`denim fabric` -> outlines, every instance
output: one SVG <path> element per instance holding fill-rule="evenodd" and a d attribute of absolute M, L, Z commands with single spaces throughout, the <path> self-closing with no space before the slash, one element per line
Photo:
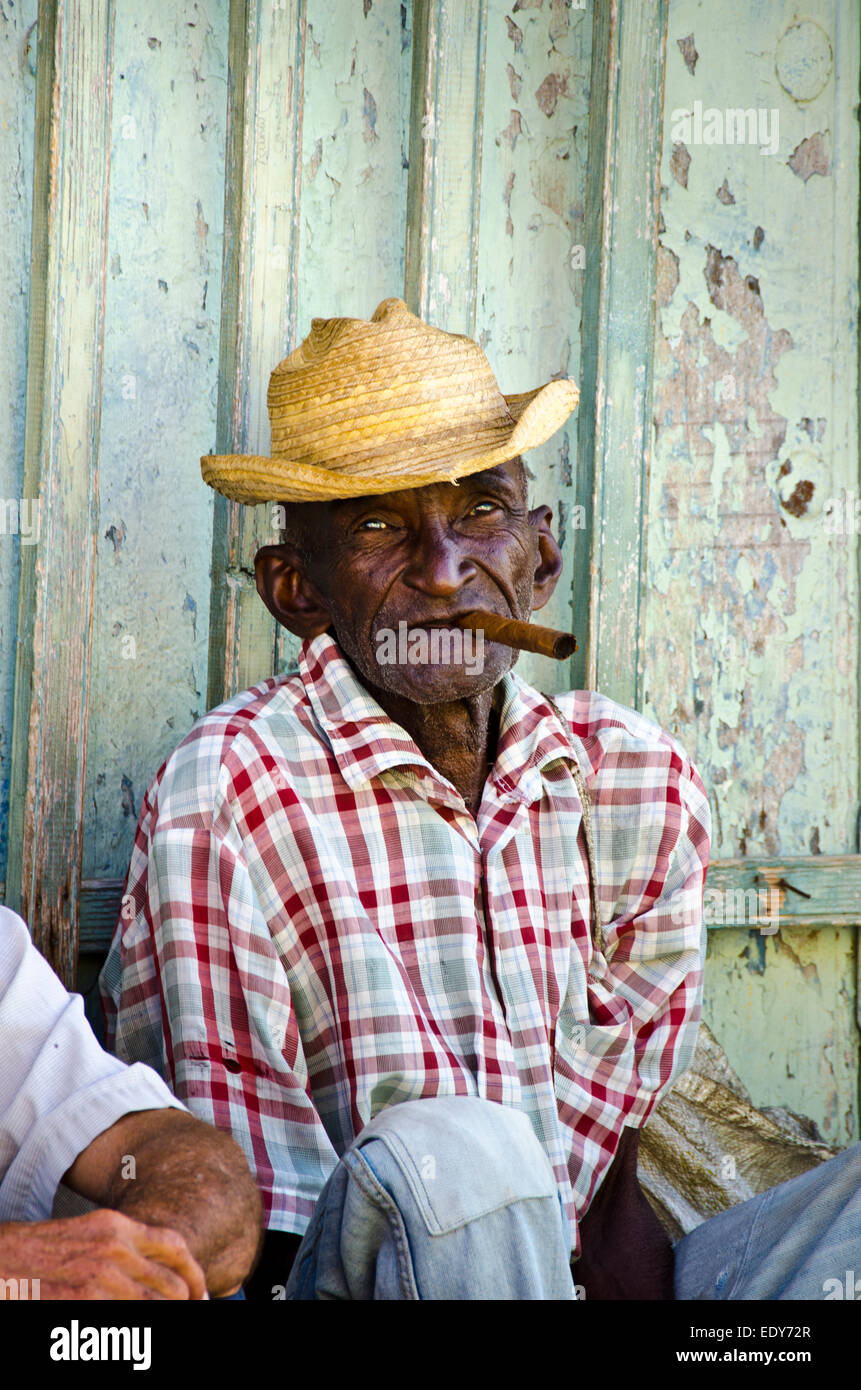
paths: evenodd
<path fill-rule="evenodd" d="M 677 1300 L 823 1300 L 826 1296 L 836 1297 L 835 1279 L 846 1289 L 858 1279 L 857 1296 L 861 1298 L 861 1144 L 857 1144 L 810 1171 L 711 1218 L 682 1239 L 675 1247 L 675 1294 Z"/>
<path fill-rule="evenodd" d="M 551 1166 L 524 1113 L 474 1097 L 444 1097 L 405 1102 L 384 1109 L 359 1135 L 326 1184 L 296 1258 L 286 1292 L 287 1300 L 574 1300 L 570 1267 L 570 1233 Z"/>

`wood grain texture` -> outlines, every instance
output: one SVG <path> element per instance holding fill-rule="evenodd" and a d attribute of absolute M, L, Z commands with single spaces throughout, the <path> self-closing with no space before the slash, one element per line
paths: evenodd
<path fill-rule="evenodd" d="M 846 211 L 858 207 L 858 7 L 817 0 L 798 23 L 781 7 L 731 5 L 707 12 L 691 0 L 673 0 L 668 48 L 658 318 L 655 339 L 654 444 L 649 500 L 644 712 L 682 739 L 710 790 L 717 857 L 841 854 L 855 850 L 859 795 L 859 529 L 852 503 L 859 496 L 857 219 Z M 738 107 L 765 117 L 777 147 L 764 155 L 756 141 L 706 143 L 706 114 Z M 692 31 L 699 56 L 692 74 L 677 44 Z M 797 151 L 828 146 L 826 160 L 801 168 Z M 683 120 L 699 104 L 702 128 Z"/>
<path fill-rule="evenodd" d="M 60 0 L 42 6 L 40 15 L 26 435 L 23 493 L 40 501 L 39 540 L 22 555 L 10 803 L 11 813 L 7 902 L 22 912 L 40 948 L 64 980 L 73 981 L 77 954 L 78 907 L 90 687 L 90 655 L 98 514 L 98 448 L 101 401 L 112 75 L 112 8 L 107 0 Z"/>
<path fill-rule="evenodd" d="M 574 665 L 575 680 L 634 708 L 642 703 L 641 674 L 642 645 L 641 616 L 645 554 L 642 512 L 648 483 L 651 405 L 651 364 L 667 6 L 663 2 L 645 6 L 629 0 L 612 0 L 596 10 L 591 93 L 586 277 L 584 316 L 583 390 L 580 419 L 578 499 L 591 519 L 591 552 L 578 555 L 574 575 L 574 612 L 590 614 L 581 660 Z"/>
<path fill-rule="evenodd" d="M 817 930 L 783 930 L 775 937 L 740 929 L 709 932 L 703 1015 L 758 1107 L 783 1105 L 814 1120 L 829 1143 L 845 1145 L 859 1140 L 858 1074 L 859 1036 L 853 1000 L 857 950 L 855 931 L 825 926 Z"/>
<path fill-rule="evenodd" d="M 205 709 L 212 528 L 212 494 L 200 478 L 199 455 L 214 445 L 219 343 L 228 0 L 206 0 L 188 13 L 161 0 L 145 9 L 121 3 L 116 9 L 108 261 L 105 310 L 104 383 L 100 439 L 99 513 L 92 660 L 91 711 L 85 803 L 84 878 L 121 876 L 127 866 L 144 791 L 158 767 Z"/>
<path fill-rule="evenodd" d="M 266 395 L 271 370 L 285 356 L 295 335 L 300 203 L 301 142 L 306 20 L 304 0 L 292 0 L 282 5 L 259 5 L 253 0 L 232 0 L 230 11 L 222 317 L 216 450 L 220 452 L 268 453 L 269 435 Z M 277 540 L 270 507 L 242 507 L 217 495 L 214 500 L 211 621 L 207 707 L 271 674 L 275 663 L 275 624 L 256 595 L 252 561 L 259 546 Z"/>
<path fill-rule="evenodd" d="M 811 856 L 798 858 L 714 860 L 708 870 L 706 894 L 715 895 L 713 919 L 709 928 L 727 928 L 745 924 L 755 896 L 772 895 L 768 900 L 777 904 L 780 925 L 806 929 L 830 926 L 854 927 L 861 925 L 861 855 Z"/>
<path fill-rule="evenodd" d="M 758 867 L 811 896 L 786 891 L 780 919 L 794 926 L 774 937 L 734 930 L 710 932 L 705 1016 L 758 1103 L 787 1103 L 817 1119 L 830 1139 L 857 1139 L 859 884 L 856 827 L 859 799 L 858 532 L 845 504 L 859 494 L 857 218 L 845 212 L 858 207 L 858 7 L 818 0 L 798 16 L 782 6 L 731 4 L 709 9 L 691 0 L 671 0 L 668 32 L 654 366 L 652 467 L 648 503 L 647 601 L 644 618 L 643 711 L 680 737 L 703 777 L 712 805 L 714 863 L 706 890 L 753 890 Z M 756 129 L 727 141 L 727 111 L 750 109 Z"/>
<path fill-rule="evenodd" d="M 24 0 L 13 7 L 3 6 L 4 21 L 0 27 L 0 187 L 5 192 L 0 202 L 0 322 L 0 436 L 5 444 L 0 453 L 0 631 L 0 901 L 5 880 L 8 839 L 10 767 L 20 552 L 31 543 L 21 530 L 21 512 L 25 422 L 27 337 L 27 302 L 30 268 L 30 235 L 32 208 L 32 171 L 35 113 L 36 31 L 37 0 Z M 32 520 L 28 510 L 23 520 Z"/>
<path fill-rule="evenodd" d="M 410 156 L 404 297 L 413 312 L 444 329 L 474 336 L 476 311 L 487 10 L 487 0 L 466 0 L 454 7 L 439 0 L 415 0 L 410 138 Z"/>
<path fill-rule="evenodd" d="M 561 375 L 582 381 L 581 312 L 585 278 L 586 186 L 590 123 L 590 68 L 595 6 L 569 7 L 560 0 L 515 10 L 497 0 L 488 4 L 479 242 L 476 338 L 485 350 L 504 393 L 530 389 Z M 581 640 L 587 615 L 572 599 L 575 556 L 590 546 L 587 513 L 575 491 L 580 468 L 578 449 L 578 410 L 550 440 L 527 454 L 531 505 L 548 504 L 563 557 L 563 569 L 553 598 L 535 617 L 539 623 L 574 632 Z M 572 664 L 523 654 L 517 662 L 518 675 L 550 694 L 572 688 Z"/>

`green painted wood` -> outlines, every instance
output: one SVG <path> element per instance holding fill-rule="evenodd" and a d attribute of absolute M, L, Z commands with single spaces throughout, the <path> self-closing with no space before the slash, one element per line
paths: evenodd
<path fill-rule="evenodd" d="M 861 855 L 842 856 L 814 856 L 780 859 L 758 859 L 714 860 L 709 867 L 706 886 L 707 906 L 711 907 L 710 929 L 729 928 L 747 923 L 758 906 L 768 912 L 776 905 L 779 923 L 791 928 L 854 927 L 861 925 Z"/>
<path fill-rule="evenodd" d="M 859 494 L 857 218 L 846 211 L 858 208 L 858 7 L 817 0 L 799 16 L 788 7 L 733 3 L 710 9 L 690 0 L 670 0 L 654 365 L 654 438 L 649 492 L 644 711 L 679 736 L 697 764 L 711 798 L 715 863 L 706 889 L 751 891 L 758 866 L 812 895 L 807 900 L 787 891 L 780 917 L 800 929 L 770 936 L 733 930 L 710 932 L 704 1015 L 758 1104 L 788 1104 L 815 1119 L 837 1143 L 857 1138 L 859 885 L 856 828 L 859 801 L 858 534 L 846 521 L 845 500 Z M 718 116 L 723 137 L 727 109 L 754 110 L 757 140 L 703 138 Z M 763 146 L 774 142 L 772 154 L 760 153 L 759 112 L 766 118 Z M 828 529 L 829 512 L 844 527 Z"/>
<path fill-rule="evenodd" d="M 581 311 L 585 274 L 586 218 L 586 172 L 589 143 L 590 67 L 594 5 L 580 9 L 555 3 L 515 10 L 498 0 L 488 4 L 478 257 L 478 300 L 475 331 L 505 392 L 525 391 L 559 375 L 581 380 Z M 553 438 L 525 456 L 531 473 L 530 500 L 550 506 L 563 557 L 563 570 L 554 596 L 537 620 L 584 637 L 583 616 L 573 603 L 573 566 L 576 553 L 589 543 L 585 508 L 578 510 L 575 489 L 579 470 L 576 412 Z M 550 694 L 572 688 L 571 663 L 522 654 L 517 661 L 518 674 Z"/>
<path fill-rule="evenodd" d="M 215 444 L 224 189 L 223 162 L 228 0 L 212 0 L 196 15 L 160 0 L 145 7 L 116 6 L 108 254 L 100 443 L 99 506 L 83 862 L 83 878 L 122 876 L 127 868 L 143 793 L 154 773 L 205 708 L 213 497 L 200 478 L 199 455 Z"/>
<path fill-rule="evenodd" d="M 859 681 L 859 536 L 850 505 L 859 494 L 857 209 L 859 201 L 858 6 L 817 0 L 799 18 L 788 7 L 734 3 L 707 11 L 692 0 L 673 0 L 668 45 L 658 317 L 655 339 L 654 443 L 648 515 L 645 712 L 679 736 L 696 762 L 711 796 L 716 857 L 840 854 L 854 850 L 861 784 Z M 698 104 L 701 113 L 751 107 L 776 125 L 777 149 L 763 155 L 757 143 L 707 143 L 680 118 Z M 698 57 L 692 73 L 678 44 L 692 33 Z"/>
<path fill-rule="evenodd" d="M 41 503 L 39 539 L 22 554 L 20 586 L 10 802 L 10 845 L 6 900 L 28 920 L 35 940 L 62 978 L 71 983 L 75 973 L 90 680 L 90 648 L 96 553 L 99 439 L 112 81 L 112 8 L 107 0 L 58 0 L 40 7 L 27 408 L 23 492 Z"/>
<path fill-rule="evenodd" d="M 466 0 L 454 7 L 441 0 L 415 0 L 408 202 L 404 296 L 411 310 L 439 327 L 473 336 L 475 329 L 487 10 L 487 0 Z"/>
<path fill-rule="evenodd" d="M 857 955 L 856 933 L 824 926 L 818 930 L 782 931 L 773 937 L 739 929 L 709 933 L 702 1016 L 720 1042 L 758 1107 L 785 1106 L 815 1121 L 828 1142 L 843 1146 L 858 1141 L 858 1070 L 859 1032 L 855 1017 L 853 994 Z"/>
<path fill-rule="evenodd" d="M 663 81 L 666 41 L 667 4 L 642 5 L 633 0 L 612 0 L 596 9 L 591 91 L 586 277 L 584 300 L 583 398 L 580 421 L 578 499 L 591 519 L 591 548 L 580 547 L 574 578 L 574 608 L 581 623 L 588 612 L 588 625 L 574 669 L 576 681 L 632 707 L 641 706 L 641 615 L 645 556 L 643 520 L 649 465 L 652 348 Z"/>
<path fill-rule="evenodd" d="M 32 519 L 29 509 L 21 512 L 25 422 L 27 333 L 27 297 L 29 284 L 36 57 L 36 0 L 26 0 L 10 11 L 4 11 L 5 21 L 0 29 L 0 186 L 5 192 L 0 204 L 0 323 L 0 437 L 5 442 L 0 454 L 0 687 L 0 900 L 4 890 L 8 840 L 10 767 L 20 550 L 31 542 L 25 528 Z"/>
<path fill-rule="evenodd" d="M 298 338 L 306 336 L 313 317 L 348 316 L 368 318 L 383 298 L 403 295 L 412 55 L 413 7 L 396 0 L 375 0 L 371 6 L 347 0 L 308 0 L 308 31 L 302 126 L 301 245 L 298 272 Z"/>
<path fill-rule="evenodd" d="M 286 354 L 295 338 L 301 181 L 301 132 L 305 64 L 306 10 L 304 0 L 288 0 L 278 5 L 259 5 L 253 0 L 231 0 L 228 70 L 227 150 L 225 184 L 223 293 L 216 448 L 218 452 L 268 453 L 269 435 L 266 394 L 270 372 Z M 242 507 L 217 495 L 214 500 L 211 608 L 207 707 L 273 673 L 276 648 L 275 625 L 256 594 L 252 562 L 259 546 L 277 540 L 270 507 Z"/>

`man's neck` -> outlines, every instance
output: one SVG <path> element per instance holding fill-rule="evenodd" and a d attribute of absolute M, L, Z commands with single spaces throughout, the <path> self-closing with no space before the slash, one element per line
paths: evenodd
<path fill-rule="evenodd" d="M 478 812 L 486 779 L 495 759 L 498 736 L 502 688 L 501 684 L 470 699 L 422 705 L 391 692 L 370 686 L 371 694 L 388 716 L 406 730 L 430 764 L 455 786 L 474 815 Z"/>

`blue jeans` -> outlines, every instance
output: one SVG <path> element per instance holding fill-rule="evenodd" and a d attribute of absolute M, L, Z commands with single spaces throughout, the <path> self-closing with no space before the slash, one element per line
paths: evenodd
<path fill-rule="evenodd" d="M 569 1266 L 570 1233 L 549 1161 L 522 1112 L 470 1096 L 410 1101 L 386 1108 L 358 1135 L 325 1186 L 295 1260 L 285 1294 L 291 1300 L 572 1300 L 576 1296 Z M 675 1296 L 677 1300 L 795 1300 L 846 1297 L 850 1283 L 861 1299 L 861 1143 L 827 1162 L 704 1222 L 675 1246 Z"/>
<path fill-rule="evenodd" d="M 820 1300 L 828 1298 L 846 1298 L 852 1285 L 851 1298 L 861 1298 L 861 1144 L 857 1144 L 799 1177 L 779 1185 L 704 1222 L 675 1245 L 675 1297 L 681 1300 Z"/>
<path fill-rule="evenodd" d="M 405 1102 L 384 1109 L 363 1129 L 326 1184 L 297 1254 L 286 1290 L 287 1300 L 574 1300 L 575 1294 L 570 1269 L 570 1233 L 550 1163 L 523 1112 L 474 1097 L 444 1097 Z"/>

